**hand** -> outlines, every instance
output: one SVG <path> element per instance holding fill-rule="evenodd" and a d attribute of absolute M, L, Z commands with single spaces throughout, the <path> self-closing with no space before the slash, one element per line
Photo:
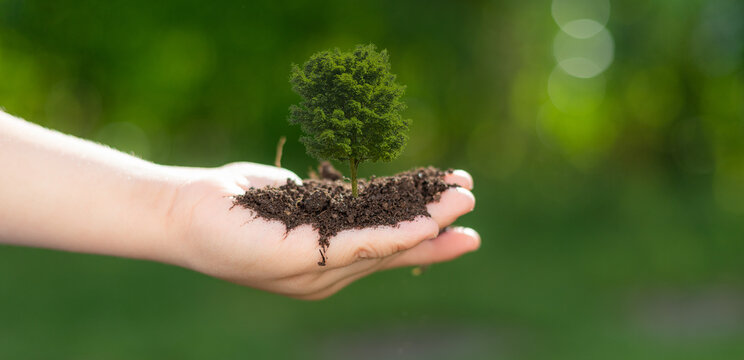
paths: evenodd
<path fill-rule="evenodd" d="M 298 176 L 285 169 L 249 163 L 235 163 L 214 169 L 182 169 L 187 179 L 178 186 L 168 218 L 168 235 L 181 265 L 209 275 L 244 285 L 302 299 L 320 299 L 330 296 L 355 280 L 379 270 L 447 261 L 480 247 L 480 238 L 473 229 L 447 227 L 459 217 L 473 209 L 475 200 L 471 192 L 473 182 L 469 174 L 461 170 L 445 176 L 445 181 L 462 186 L 443 192 L 440 202 L 427 205 L 431 218 L 423 217 L 394 226 L 387 226 L 343 231 L 331 239 L 326 253 L 328 266 L 318 266 L 318 233 L 309 225 L 304 225 L 287 232 L 282 223 L 255 217 L 253 211 L 237 206 L 233 207 L 233 196 L 241 194 L 250 187 L 279 186 L 289 179 L 300 181 Z"/>
<path fill-rule="evenodd" d="M 283 224 L 254 217 L 254 211 L 233 206 L 233 197 L 251 186 L 282 185 L 288 178 L 300 181 L 295 174 L 281 168 L 245 163 L 232 164 L 214 169 L 182 168 L 157 165 L 106 147 L 46 129 L 0 112 L 0 204 L 0 243 L 39 247 L 158 261 L 176 264 L 241 284 L 304 299 L 319 299 L 329 296 L 358 278 L 382 269 L 446 261 L 476 249 L 481 241 L 473 230 L 457 228 L 440 231 L 474 206 L 471 177 L 465 171 L 447 175 L 446 181 L 463 187 L 447 190 L 438 203 L 427 205 L 432 218 L 423 217 L 394 226 L 342 231 L 331 240 L 327 252 L 327 267 L 318 266 L 318 234 L 309 224 L 286 232 Z"/>

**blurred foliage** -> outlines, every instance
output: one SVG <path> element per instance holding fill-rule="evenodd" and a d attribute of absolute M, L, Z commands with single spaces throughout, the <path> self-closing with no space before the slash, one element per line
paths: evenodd
<path fill-rule="evenodd" d="M 541 0 L 537 1 L 340 1 L 38 1 L 0 0 L 0 103 L 8 112 L 61 131 L 99 141 L 159 163 L 214 167 L 232 161 L 272 162 L 277 138 L 288 135 L 282 164 L 301 174 L 314 164 L 298 141 L 299 129 L 287 125 L 288 107 L 299 100 L 288 84 L 290 64 L 300 63 L 316 50 L 371 42 L 390 52 L 393 71 L 407 88 L 405 117 L 413 120 L 409 145 L 397 161 L 360 168 L 362 175 L 383 175 L 419 165 L 466 168 L 475 176 L 478 207 L 460 223 L 477 228 L 483 237 L 482 250 L 454 262 L 435 266 L 418 278 L 403 269 L 375 275 L 320 303 L 304 303 L 239 287 L 168 266 L 127 260 L 5 247 L 0 250 L 0 358 L 248 358 L 416 358 L 727 359 L 744 357 L 744 224 L 744 4 L 738 0 L 640 1 Z"/>

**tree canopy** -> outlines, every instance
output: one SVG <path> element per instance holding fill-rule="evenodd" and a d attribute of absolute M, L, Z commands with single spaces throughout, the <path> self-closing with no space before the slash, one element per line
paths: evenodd
<path fill-rule="evenodd" d="M 291 106 L 289 121 L 293 124 L 299 124 L 306 135 L 300 139 L 305 145 L 309 154 L 321 160 L 349 161 L 352 174 L 352 183 L 356 197 L 356 168 L 359 163 L 367 161 L 391 161 L 400 155 L 408 139 L 409 119 L 404 119 L 400 114 L 406 105 L 400 100 L 406 88 L 396 82 L 396 76 L 392 74 L 387 50 L 377 51 L 374 44 L 356 46 L 352 52 L 342 52 L 338 48 L 315 53 L 303 66 L 293 65 L 290 78 L 293 90 L 303 98 L 300 104 Z"/>

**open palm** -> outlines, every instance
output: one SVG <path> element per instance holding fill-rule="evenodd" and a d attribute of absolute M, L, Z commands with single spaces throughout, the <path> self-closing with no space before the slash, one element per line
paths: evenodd
<path fill-rule="evenodd" d="M 249 187 L 279 186 L 289 179 L 300 181 L 299 177 L 285 169 L 250 163 L 232 163 L 216 169 L 189 169 L 186 181 L 180 185 L 169 216 L 169 237 L 176 243 L 182 265 L 203 273 L 244 285 L 302 299 L 320 299 L 330 296 L 352 282 L 378 270 L 446 261 L 478 248 L 480 244 L 479 235 L 469 228 L 446 228 L 459 217 L 473 209 L 475 200 L 471 192 L 473 179 L 462 170 L 445 176 L 446 182 L 462 186 L 444 191 L 439 202 L 427 205 L 431 218 L 421 216 L 412 221 L 403 222 L 395 226 L 383 226 L 342 231 L 332 238 L 326 253 L 328 266 L 318 266 L 318 232 L 307 224 L 288 231 L 282 223 L 257 217 L 253 211 L 233 205 L 233 196 L 244 193 Z"/>

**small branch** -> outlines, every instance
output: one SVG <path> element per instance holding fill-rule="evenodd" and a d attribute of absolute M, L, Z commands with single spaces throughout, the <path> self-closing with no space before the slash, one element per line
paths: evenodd
<path fill-rule="evenodd" d="M 280 136 L 277 146 L 276 155 L 274 165 L 277 167 L 281 167 L 281 160 L 283 151 L 283 147 L 286 141 L 286 137 L 282 136 L 281 138 Z"/>

